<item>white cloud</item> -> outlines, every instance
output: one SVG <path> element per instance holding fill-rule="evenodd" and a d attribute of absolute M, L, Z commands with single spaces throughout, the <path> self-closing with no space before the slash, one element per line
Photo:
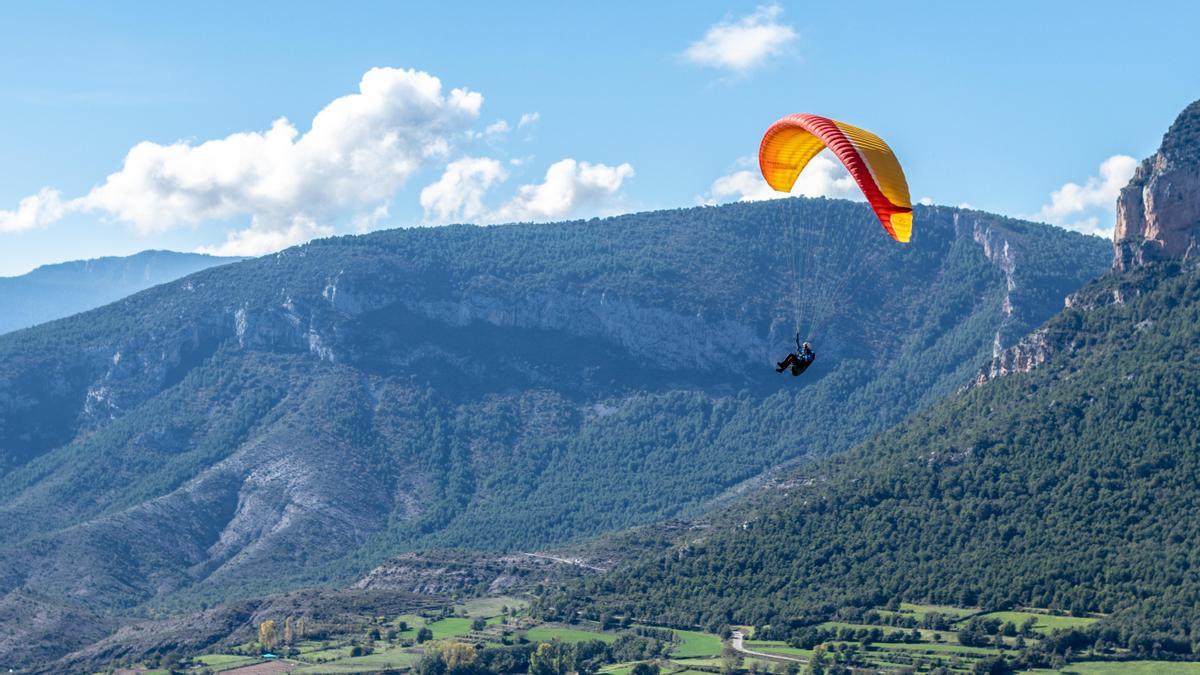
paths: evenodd
<path fill-rule="evenodd" d="M 635 173 L 629 163 L 612 166 L 564 159 L 550 166 L 541 182 L 521 186 L 510 200 L 495 209 L 485 204 L 488 195 L 526 160 L 462 156 L 462 146 L 479 141 L 498 142 L 515 127 L 503 119 L 476 131 L 483 95 L 463 89 L 445 90 L 438 77 L 416 70 L 373 68 L 362 76 L 358 92 L 333 100 L 315 115 L 306 132 L 282 117 L 264 131 L 246 131 L 214 139 L 168 143 L 142 142 L 129 149 L 120 168 L 83 196 L 68 200 L 49 187 L 21 201 L 14 211 L 0 211 L 0 233 L 45 226 L 72 212 L 86 212 L 125 223 L 145 235 L 203 223 L 224 223 L 228 228 L 223 242 L 199 248 L 203 252 L 227 255 L 259 255 L 348 228 L 367 232 L 387 217 L 396 194 L 418 171 L 442 167 L 441 177 L 420 191 L 419 200 L 429 223 L 464 221 L 545 220 L 613 211 L 623 183 Z M 538 111 L 521 115 L 515 129 L 538 123 Z"/>
<path fill-rule="evenodd" d="M 62 218 L 66 211 L 68 205 L 63 202 L 59 191 L 49 188 L 43 188 L 36 194 L 24 198 L 19 202 L 15 211 L 8 211 L 0 210 L 0 233 L 16 232 L 41 227 L 49 224 Z"/>
<path fill-rule="evenodd" d="M 493 185 L 506 179 L 507 173 L 499 161 L 489 158 L 464 158 L 450 163 L 438 181 L 425 187 L 420 194 L 420 203 L 427 217 L 439 222 L 447 222 L 453 220 L 473 221 L 481 218 L 486 213 L 483 198 Z"/>
<path fill-rule="evenodd" d="M 1051 194 L 1050 203 L 1044 205 L 1032 218 L 1081 232 L 1108 237 L 1112 236 L 1116 200 L 1121 189 L 1130 181 L 1137 166 L 1137 159 L 1126 155 L 1115 155 L 1103 161 L 1096 176 L 1088 177 L 1083 185 L 1069 181 Z"/>
<path fill-rule="evenodd" d="M 926 196 L 925 197 L 921 197 L 918 201 L 919 204 L 929 206 L 934 204 L 934 200 L 930 197 Z"/>
<path fill-rule="evenodd" d="M 353 217 L 352 222 L 355 231 L 360 234 L 365 233 L 373 229 L 382 221 L 389 216 L 390 208 L 390 203 L 386 202 L 377 207 L 369 213 L 360 213 Z"/>
<path fill-rule="evenodd" d="M 697 64 L 725 69 L 740 73 L 744 73 L 766 62 L 769 58 L 783 54 L 797 36 L 793 27 L 778 22 L 783 10 L 778 4 L 762 5 L 751 14 L 735 21 L 722 22 L 709 27 L 703 38 L 693 43 L 684 51 L 683 56 L 689 61 Z"/>
<path fill-rule="evenodd" d="M 319 224 L 302 216 L 297 216 L 289 223 L 281 227 L 277 222 L 265 227 L 255 221 L 250 228 L 228 233 L 226 241 L 220 245 L 200 247 L 195 252 L 223 256 L 257 256 L 276 251 L 320 237 L 326 237 L 335 234 L 332 227 Z"/>
<path fill-rule="evenodd" d="M 626 162 L 617 166 L 579 162 L 569 157 L 550 165 L 542 183 L 523 185 L 511 201 L 490 215 L 492 221 L 538 221 L 551 220 L 579 214 L 587 210 L 602 209 L 611 198 L 617 195 L 625 180 L 635 175 L 633 167 Z"/>
<path fill-rule="evenodd" d="M 777 192 L 767 184 L 758 170 L 741 170 L 718 178 L 711 186 L 708 196 L 700 199 L 701 203 L 712 204 L 730 201 L 758 201 L 792 196 L 825 197 L 864 200 L 856 183 L 843 166 L 824 151 L 812 159 L 799 176 L 790 193 Z"/>
<path fill-rule="evenodd" d="M 314 117 L 308 131 L 302 134 L 288 119 L 280 118 L 265 132 L 244 132 L 195 144 L 183 141 L 165 145 L 147 141 L 137 144 L 127 154 L 122 167 L 84 197 L 62 203 L 56 192 L 46 190 L 23 201 L 16 212 L 0 212 L 0 223 L 16 228 L 49 223 L 70 210 L 94 212 L 128 223 L 142 233 L 156 233 L 182 225 L 250 216 L 252 225 L 213 250 L 230 251 L 262 251 L 332 232 L 330 223 L 344 217 L 356 222 L 374 216 L 413 173 L 432 162 L 443 161 L 452 148 L 452 140 L 465 132 L 478 117 L 483 96 L 461 88 L 444 92 L 440 79 L 422 71 L 375 67 L 364 74 L 357 93 L 334 99 Z"/>

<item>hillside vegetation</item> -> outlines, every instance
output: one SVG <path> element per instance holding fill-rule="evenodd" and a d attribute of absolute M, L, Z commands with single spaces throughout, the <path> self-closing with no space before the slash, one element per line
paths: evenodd
<path fill-rule="evenodd" d="M 774 484 L 768 494 L 729 515 L 736 525 L 689 539 L 668 552 L 545 597 L 539 611 L 551 617 L 579 611 L 626 613 L 679 626 L 738 624 L 769 626 L 779 636 L 799 636 L 812 625 L 836 615 L 852 616 L 889 602 L 910 601 L 1004 609 L 1037 606 L 1080 617 L 1103 615 L 1085 628 L 1062 626 L 1057 651 L 1122 648 L 1137 654 L 1190 656 L 1200 650 L 1200 491 L 1200 266 L 1170 263 L 1103 278 L 1079 292 L 1069 307 L 1042 328 L 1061 348 L 1033 372 L 1006 376 L 948 398 L 850 451 L 810 465 Z"/>
<path fill-rule="evenodd" d="M 430 547 L 529 550 L 670 517 L 696 515 L 780 465 L 844 449 L 960 387 L 994 352 L 1054 314 L 1065 295 L 1107 267 L 1108 246 L 1103 240 L 977 212 L 921 206 L 913 244 L 903 247 L 887 238 L 863 203 L 799 200 L 660 212 L 573 223 L 401 230 L 319 241 L 272 256 L 203 271 L 85 314 L 0 337 L 0 516 L 0 593 L 40 598 L 81 618 L 186 606 L 309 585 L 345 583 L 398 552 Z M 772 372 L 792 338 L 792 288 L 780 243 L 793 224 L 800 234 L 826 228 L 855 243 L 822 264 L 846 282 L 816 364 L 799 380 Z"/>

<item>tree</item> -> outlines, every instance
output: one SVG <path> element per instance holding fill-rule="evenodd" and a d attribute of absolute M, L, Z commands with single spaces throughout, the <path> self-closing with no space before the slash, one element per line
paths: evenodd
<path fill-rule="evenodd" d="M 478 617 L 473 620 L 471 625 L 473 631 L 483 631 L 487 626 L 487 622 L 485 618 L 481 617 Z"/>
<path fill-rule="evenodd" d="M 459 642 L 447 642 L 439 645 L 437 650 L 441 658 L 446 664 L 448 672 L 455 675 L 472 671 L 478 661 L 478 654 L 473 645 Z"/>
<path fill-rule="evenodd" d="M 973 673 L 980 675 L 1009 675 L 1012 671 L 1011 667 L 1005 659 L 1001 656 L 995 656 L 982 659 L 976 662 L 973 668 Z"/>
<path fill-rule="evenodd" d="M 571 651 L 561 640 L 556 638 L 552 641 L 540 643 L 530 657 L 530 675 L 565 675 L 570 671 Z"/>
<path fill-rule="evenodd" d="M 420 644 L 432 639 L 433 637 L 433 633 L 431 629 L 427 627 L 423 627 L 417 631 L 416 640 L 418 644 Z"/>
<path fill-rule="evenodd" d="M 415 675 L 472 675 L 481 672 L 478 653 L 473 645 L 459 642 L 436 642 L 426 647 L 423 655 L 414 668 Z"/>
<path fill-rule="evenodd" d="M 270 619 L 259 624 L 259 643 L 261 648 L 265 651 L 269 651 L 273 649 L 277 642 L 276 620 Z"/>
<path fill-rule="evenodd" d="M 285 617 L 283 635 L 283 642 L 286 644 L 291 644 L 294 640 L 294 629 L 291 616 Z"/>
<path fill-rule="evenodd" d="M 827 653 L 827 648 L 825 644 L 820 644 L 813 647 L 813 652 L 805 671 L 806 675 L 825 675 L 826 669 Z"/>
<path fill-rule="evenodd" d="M 722 651 L 721 664 L 721 671 L 727 675 L 736 672 L 741 669 L 743 662 L 743 658 L 741 653 L 731 647 L 727 647 Z"/>

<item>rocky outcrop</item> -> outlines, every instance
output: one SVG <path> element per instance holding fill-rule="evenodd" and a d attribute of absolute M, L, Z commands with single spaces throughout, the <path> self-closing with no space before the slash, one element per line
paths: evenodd
<path fill-rule="evenodd" d="M 581 575 L 595 569 L 573 561 L 544 554 L 527 554 L 521 553 L 497 556 L 458 551 L 450 552 L 400 555 L 377 567 L 353 585 L 353 589 L 400 591 L 423 594 L 444 595 L 481 592 L 504 593 L 529 589 L 540 583 L 549 583 Z"/>
<path fill-rule="evenodd" d="M 1114 243 L 1115 249 L 1114 268 L 1125 270 L 1154 261 L 1185 258 L 1197 252 L 1197 242 L 1200 238 L 1200 100 L 1186 107 L 1167 132 L 1157 153 L 1142 162 L 1129 184 L 1122 190 L 1118 200 Z"/>
<path fill-rule="evenodd" d="M 1127 274 L 1067 296 L 1064 307 L 1087 312 L 1109 304 L 1120 304 L 1144 291 L 1145 279 L 1129 272 L 1148 263 L 1186 259 L 1200 252 L 1200 100 L 1184 109 L 1166 133 L 1157 153 L 1143 161 L 1118 198 L 1113 267 Z M 998 332 L 993 359 L 976 374 L 973 384 L 979 385 L 997 377 L 1030 371 L 1073 343 L 1070 332 L 1043 327 L 1022 338 L 1011 347 L 1002 348 Z M 1011 264 L 1006 243 L 1002 254 L 988 232 L 980 232 L 976 226 L 975 240 L 984 246 L 986 256 L 1005 270 L 1009 283 L 1009 294 L 1013 289 L 1012 275 L 1004 263 Z M 1010 312 L 1011 302 L 1005 297 L 1005 310 Z"/>
<path fill-rule="evenodd" d="M 989 364 L 977 374 L 974 384 L 979 385 L 996 378 L 1011 374 L 1027 372 L 1046 361 L 1058 348 L 1050 339 L 1050 333 L 1044 329 L 1040 329 L 1030 334 L 1008 349 L 998 351 Z"/>

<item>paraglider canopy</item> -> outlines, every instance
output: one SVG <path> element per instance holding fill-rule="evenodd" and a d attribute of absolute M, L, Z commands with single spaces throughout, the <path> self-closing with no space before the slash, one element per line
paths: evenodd
<path fill-rule="evenodd" d="M 901 243 L 910 241 L 912 229 L 912 206 L 906 179 L 894 153 L 882 139 L 870 132 L 845 123 L 810 114 L 792 114 L 778 120 L 764 133 L 759 152 L 760 168 L 764 178 L 773 189 L 789 193 L 803 169 L 822 149 L 829 148 L 855 180 L 888 234 Z"/>

